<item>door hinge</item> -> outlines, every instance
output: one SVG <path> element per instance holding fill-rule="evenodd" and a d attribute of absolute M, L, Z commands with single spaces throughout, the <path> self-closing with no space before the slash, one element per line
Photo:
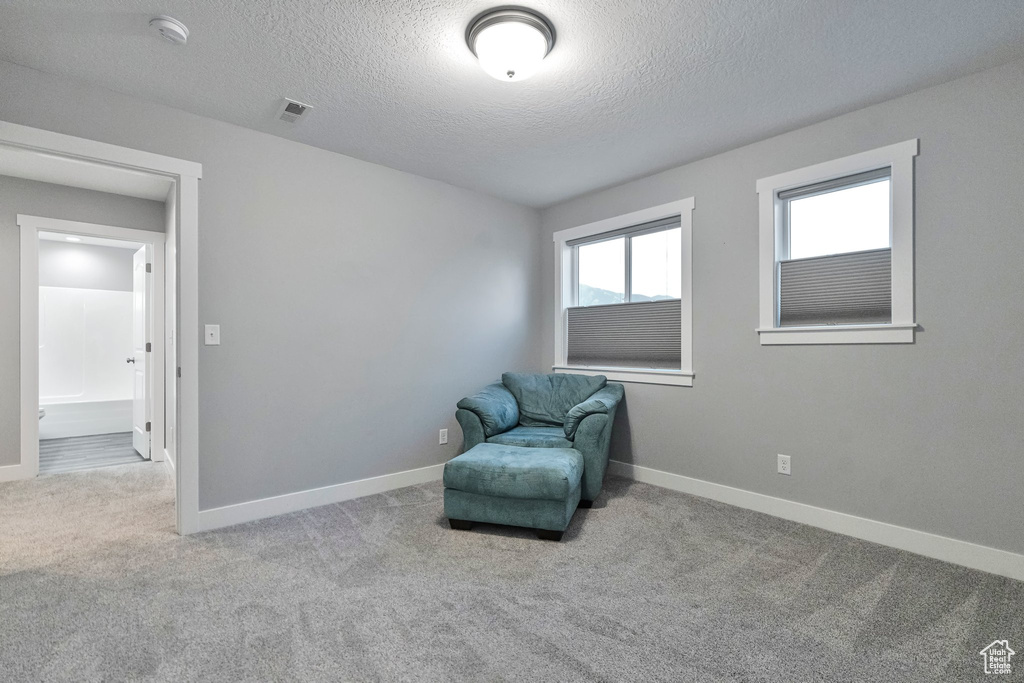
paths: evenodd
<path fill-rule="evenodd" d="M 145 429 L 146 432 L 150 432 L 151 430 L 151 422 L 146 422 Z"/>
<path fill-rule="evenodd" d="M 146 271 L 147 273 L 151 273 L 152 271 L 152 265 L 151 263 L 147 263 L 146 266 Z"/>
<path fill-rule="evenodd" d="M 145 347 L 146 352 L 152 352 L 152 346 L 151 342 L 147 342 L 146 345 L 146 349 Z"/>
<path fill-rule="evenodd" d="M 181 373 L 181 366 L 177 367 L 177 377 L 180 378 L 181 378 L 182 374 Z"/>

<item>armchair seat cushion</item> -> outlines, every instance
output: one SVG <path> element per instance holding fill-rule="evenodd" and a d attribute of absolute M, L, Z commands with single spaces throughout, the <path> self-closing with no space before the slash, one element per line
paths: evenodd
<path fill-rule="evenodd" d="M 566 438 L 562 427 L 532 427 L 518 426 L 509 431 L 487 438 L 487 443 L 491 443 L 523 447 L 558 448 L 573 448 L 573 442 Z"/>
<path fill-rule="evenodd" d="M 573 448 L 525 448 L 492 443 L 482 443 L 445 464 L 443 481 L 446 488 L 474 494 L 504 498 L 565 501 L 575 493 L 577 497 L 584 465 L 583 456 Z"/>

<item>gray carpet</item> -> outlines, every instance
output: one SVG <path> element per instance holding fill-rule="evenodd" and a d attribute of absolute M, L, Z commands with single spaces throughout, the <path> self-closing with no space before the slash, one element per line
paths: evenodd
<path fill-rule="evenodd" d="M 539 541 L 527 531 L 485 526 L 470 532 L 450 531 L 442 515 L 440 484 L 428 484 L 196 536 L 178 539 L 172 532 L 172 494 L 163 464 L 145 463 L 0 485 L 0 679 L 14 681 L 189 681 L 356 680 L 493 681 L 944 681 L 984 679 L 979 650 L 998 637 L 1024 653 L 1024 584 L 642 484 L 611 478 L 593 510 L 579 510 L 562 543 Z"/>
<path fill-rule="evenodd" d="M 134 448 L 132 432 L 96 435 L 41 440 L 39 446 L 39 474 L 53 474 L 118 465 L 147 462 Z"/>

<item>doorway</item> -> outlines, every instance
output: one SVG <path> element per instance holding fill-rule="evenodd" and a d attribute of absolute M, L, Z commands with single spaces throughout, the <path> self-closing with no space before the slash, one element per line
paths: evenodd
<path fill-rule="evenodd" d="M 164 233 L 25 215 L 17 216 L 21 233 L 23 373 L 23 403 L 35 399 L 38 412 L 37 440 L 21 453 L 26 464 L 34 474 L 49 474 L 150 460 L 163 461 L 165 452 L 164 335 Z M 26 377 L 37 381 L 24 386 Z"/>
<path fill-rule="evenodd" d="M 36 230 L 38 259 L 39 475 L 58 474 L 112 466 L 162 460 L 163 448 L 152 443 L 153 413 L 162 396 L 153 396 L 151 373 L 163 366 L 164 348 L 154 320 L 161 316 L 162 301 L 154 296 L 157 245 L 163 246 L 164 236 L 156 233 L 142 241 L 101 237 L 87 224 L 48 220 L 49 230 Z M 20 216 L 20 224 L 38 226 L 39 217 Z M 109 226 L 100 226 L 105 234 L 113 233 Z M 54 232 L 55 227 L 64 227 L 67 232 Z"/>
<path fill-rule="evenodd" d="M 155 291 L 164 284 L 163 278 L 154 277 L 154 297 L 166 301 L 166 322 L 159 315 L 153 324 L 161 325 L 167 351 L 163 371 L 150 373 L 153 395 L 165 396 L 164 411 L 153 404 L 151 458 L 161 456 L 155 445 L 162 438 L 164 460 L 173 472 L 176 530 L 181 534 L 198 532 L 199 492 L 199 407 L 198 370 L 199 362 L 198 265 L 199 181 L 203 175 L 200 163 L 0 121 L 0 169 L 3 175 L 114 194 L 162 201 L 166 206 L 165 257 L 153 259 L 154 272 L 166 263 L 166 298 Z M 21 307 L 20 453 L 17 463 L 0 465 L 0 481 L 34 478 L 38 473 L 39 420 L 38 365 L 38 270 L 37 239 L 21 239 L 21 292 L 32 291 L 31 305 Z M 116 239 L 140 240 L 135 235 L 104 235 Z M 53 232 L 67 232 L 66 228 L 52 227 Z"/>

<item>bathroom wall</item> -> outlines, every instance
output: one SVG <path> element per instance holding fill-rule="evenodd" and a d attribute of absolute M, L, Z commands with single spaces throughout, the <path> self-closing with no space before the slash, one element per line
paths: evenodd
<path fill-rule="evenodd" d="M 132 425 L 133 366 L 125 361 L 133 355 L 132 340 L 133 307 L 132 276 L 134 249 L 79 244 L 42 240 L 40 244 L 39 340 L 40 404 L 47 412 L 40 424 L 40 439 L 47 439 L 131 431 Z"/>
<path fill-rule="evenodd" d="M 95 245 L 43 239 L 39 245 L 39 285 L 49 287 L 67 287 L 128 292 L 132 291 L 133 285 L 132 271 L 134 249 Z"/>
<path fill-rule="evenodd" d="M 126 227 L 159 232 L 164 230 L 164 203 L 126 197 L 4 176 L 0 176 L 0 320 L 5 321 L 0 326 L 0 467 L 19 464 L 20 459 L 20 329 L 18 324 L 20 307 L 20 234 L 16 222 L 18 213 Z"/>

